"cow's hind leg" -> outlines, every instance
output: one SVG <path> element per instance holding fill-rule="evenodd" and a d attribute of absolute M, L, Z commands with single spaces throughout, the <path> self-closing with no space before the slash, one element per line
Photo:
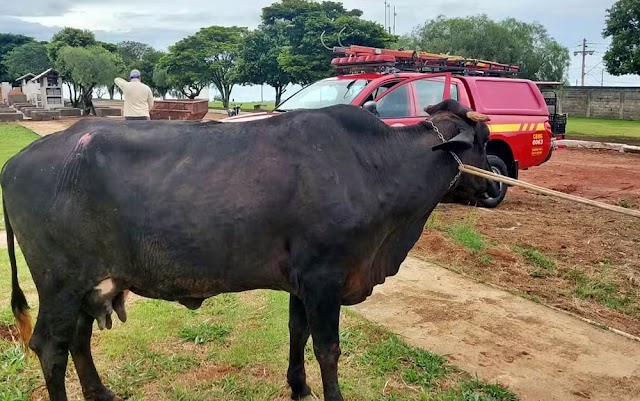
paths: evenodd
<path fill-rule="evenodd" d="M 80 308 L 81 298 L 73 293 L 62 288 L 49 287 L 45 289 L 41 287 L 37 288 L 43 301 L 41 303 L 33 335 L 30 341 L 29 345 L 39 358 L 49 395 L 51 401 L 67 401 L 65 386 L 65 375 L 68 361 L 69 349 L 74 337 L 77 318 Z"/>
<path fill-rule="evenodd" d="M 292 390 L 292 399 L 297 400 L 301 399 L 311 394 L 311 390 L 306 381 L 306 376 L 304 362 L 304 350 L 310 334 L 305 307 L 301 300 L 294 295 L 290 295 L 289 316 L 290 347 L 289 366 L 287 374 L 288 382 Z"/>
<path fill-rule="evenodd" d="M 309 325 L 313 342 L 315 356 L 320 366 L 323 385 L 324 397 L 325 401 L 343 401 L 338 382 L 338 360 L 341 353 L 339 341 L 339 320 L 341 304 L 341 285 L 326 277 L 312 277 L 304 289 L 304 300 Z"/>
<path fill-rule="evenodd" d="M 94 318 L 85 312 L 81 311 L 77 323 L 75 336 L 72 344 L 70 348 L 73 360 L 82 388 L 83 394 L 86 400 L 99 401 L 121 401 L 121 398 L 117 397 L 108 389 L 103 384 L 98 374 L 92 358 L 90 343 L 92 334 Z"/>

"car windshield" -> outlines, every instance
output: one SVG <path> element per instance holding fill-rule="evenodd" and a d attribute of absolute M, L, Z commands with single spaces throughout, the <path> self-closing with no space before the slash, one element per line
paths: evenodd
<path fill-rule="evenodd" d="M 350 104 L 355 97 L 365 88 L 370 81 L 363 79 L 356 79 L 352 80 L 344 79 L 330 79 L 319 81 L 306 87 L 289 98 L 280 104 L 276 111 L 289 111 L 297 109 L 315 109 L 338 104 Z"/>

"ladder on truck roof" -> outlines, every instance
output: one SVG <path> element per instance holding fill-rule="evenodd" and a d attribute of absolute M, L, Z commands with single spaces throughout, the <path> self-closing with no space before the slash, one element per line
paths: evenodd
<path fill-rule="evenodd" d="M 332 59 L 331 65 L 337 70 L 350 73 L 372 71 L 384 71 L 388 72 L 399 71 L 424 72 L 449 72 L 461 75 L 503 76 L 514 77 L 520 70 L 520 65 L 504 64 L 486 60 L 472 59 L 456 56 L 406 50 L 394 50 L 354 45 L 347 47 L 334 47 L 332 52 L 345 56 Z"/>

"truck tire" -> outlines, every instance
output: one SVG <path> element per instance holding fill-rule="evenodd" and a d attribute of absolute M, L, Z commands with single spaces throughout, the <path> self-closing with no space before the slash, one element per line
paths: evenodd
<path fill-rule="evenodd" d="M 483 207 L 488 208 L 495 208 L 502 202 L 506 195 L 508 187 L 505 183 L 498 183 L 500 189 L 500 193 L 497 197 L 482 200 L 478 203 Z M 508 176 L 508 169 L 506 165 L 503 160 L 499 157 L 494 155 L 488 155 L 488 161 L 491 168 L 494 173 L 506 176 Z"/>

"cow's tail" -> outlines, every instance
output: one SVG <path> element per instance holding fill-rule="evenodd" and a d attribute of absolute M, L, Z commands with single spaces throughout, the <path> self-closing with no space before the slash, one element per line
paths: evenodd
<path fill-rule="evenodd" d="M 29 343 L 32 333 L 32 320 L 28 309 L 30 309 L 25 296 L 19 285 L 17 270 L 17 265 L 15 251 L 14 235 L 3 197 L 2 200 L 5 226 L 7 237 L 7 245 L 11 268 L 11 282 L 12 286 L 11 299 L 11 306 L 16 322 L 21 342 L 24 348 L 26 354 L 29 352 Z"/>

